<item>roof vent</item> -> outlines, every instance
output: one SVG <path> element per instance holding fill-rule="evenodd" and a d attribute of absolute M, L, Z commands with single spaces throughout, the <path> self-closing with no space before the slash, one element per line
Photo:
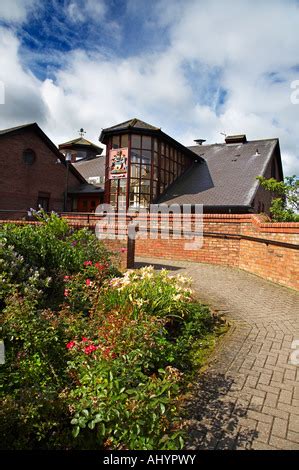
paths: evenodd
<path fill-rule="evenodd" d="M 258 149 L 256 149 L 255 156 L 260 156 L 260 153 Z"/>
<path fill-rule="evenodd" d="M 206 140 L 204 139 L 197 139 L 193 141 L 195 142 L 199 145 L 201 146 L 205 141 L 206 143 Z"/>
<path fill-rule="evenodd" d="M 228 144 L 242 143 L 246 143 L 247 141 L 246 135 L 244 134 L 240 134 L 242 135 L 236 135 L 226 136 L 225 138 L 225 142 Z"/>

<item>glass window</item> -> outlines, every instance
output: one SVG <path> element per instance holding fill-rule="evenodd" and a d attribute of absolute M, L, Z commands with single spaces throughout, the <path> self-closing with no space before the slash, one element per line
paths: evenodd
<path fill-rule="evenodd" d="M 129 200 L 129 206 L 132 207 L 138 207 L 139 205 L 139 193 L 130 193 Z"/>
<path fill-rule="evenodd" d="M 116 205 L 116 201 L 117 195 L 115 194 L 111 194 L 110 197 L 110 203 L 113 207 L 114 206 Z"/>
<path fill-rule="evenodd" d="M 117 190 L 118 184 L 118 180 L 111 180 L 111 192 L 115 193 Z"/>
<path fill-rule="evenodd" d="M 150 180 L 143 180 L 141 181 L 140 192 L 149 194 L 150 192 Z"/>
<path fill-rule="evenodd" d="M 141 151 L 139 150 L 132 150 L 131 153 L 131 163 L 139 163 L 140 161 L 141 155 Z"/>
<path fill-rule="evenodd" d="M 165 146 L 164 142 L 161 142 L 161 154 L 164 155 L 165 155 Z"/>
<path fill-rule="evenodd" d="M 139 184 L 140 180 L 138 179 L 130 179 L 130 192 L 138 192 L 139 190 Z"/>
<path fill-rule="evenodd" d="M 142 148 L 144 149 L 151 150 L 152 146 L 151 137 L 145 136 L 143 136 L 142 139 Z"/>
<path fill-rule="evenodd" d="M 154 151 L 157 152 L 158 152 L 158 140 L 156 139 L 154 139 Z"/>
<path fill-rule="evenodd" d="M 116 135 L 112 137 L 112 148 L 116 149 L 120 147 L 120 136 L 118 135 Z"/>
<path fill-rule="evenodd" d="M 141 178 L 150 178 L 151 174 L 151 166 L 149 165 L 141 165 Z"/>
<path fill-rule="evenodd" d="M 158 153 L 156 152 L 154 152 L 154 164 L 157 165 L 158 165 Z"/>
<path fill-rule="evenodd" d="M 169 164 L 169 159 L 167 159 L 169 158 L 165 159 L 165 168 L 168 172 L 169 171 L 170 163 Z"/>
<path fill-rule="evenodd" d="M 122 135 L 121 138 L 121 147 L 125 147 L 124 148 L 128 147 L 128 135 L 126 134 L 124 135 Z"/>
<path fill-rule="evenodd" d="M 139 178 L 140 176 L 140 165 L 138 164 L 131 164 L 131 178 Z"/>
<path fill-rule="evenodd" d="M 153 177 L 154 180 L 158 180 L 158 167 L 154 166 L 154 170 Z"/>
<path fill-rule="evenodd" d="M 136 148 L 140 149 L 141 147 L 141 136 L 137 135 L 132 135 L 131 140 L 131 146 L 132 148 Z"/>
<path fill-rule="evenodd" d="M 139 207 L 148 207 L 150 203 L 150 195 L 140 194 L 140 200 Z"/>
<path fill-rule="evenodd" d="M 126 192 L 126 186 L 127 180 L 125 179 L 120 179 L 119 182 L 119 194 L 125 194 Z"/>
<path fill-rule="evenodd" d="M 151 151 L 146 150 L 142 150 L 142 163 L 149 164 L 150 164 L 151 160 Z"/>

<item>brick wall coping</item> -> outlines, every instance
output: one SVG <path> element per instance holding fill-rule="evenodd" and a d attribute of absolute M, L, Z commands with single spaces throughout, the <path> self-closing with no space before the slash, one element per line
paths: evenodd
<path fill-rule="evenodd" d="M 203 222 L 212 223 L 223 222 L 221 223 L 245 224 L 253 224 L 260 232 L 271 233 L 290 233 L 299 234 L 299 222 L 271 222 L 267 216 L 254 214 L 203 214 Z M 90 218 L 81 214 L 79 215 L 68 213 L 70 214 L 62 214 L 64 218 L 69 219 L 69 223 L 74 226 L 90 227 L 94 227 L 98 218 L 94 213 L 92 218 Z M 39 221 L 17 220 L 4 220 L 0 220 L 0 223 L 4 223 L 25 224 L 27 223 L 39 225 Z M 170 215 L 166 214 L 157 215 L 158 220 L 166 219 Z M 130 219 L 121 214 L 119 218 Z M 175 214 L 171 214 L 170 219 L 175 218 Z M 143 218 L 147 218 L 149 214 L 144 214 Z M 193 214 L 191 218 L 195 218 Z"/>

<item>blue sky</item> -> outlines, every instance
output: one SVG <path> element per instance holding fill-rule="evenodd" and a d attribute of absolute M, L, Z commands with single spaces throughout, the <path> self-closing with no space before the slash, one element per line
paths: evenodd
<path fill-rule="evenodd" d="M 209 143 L 224 141 L 222 133 L 246 133 L 249 139 L 280 137 L 285 174 L 298 173 L 299 137 L 299 106 L 291 103 L 291 82 L 298 79 L 299 9 L 296 0 L 261 0 L 254 4 L 249 0 L 213 0 L 0 0 L 0 83 L 5 91 L 5 103 L 0 105 L 0 129 L 36 120 L 56 144 L 74 137 L 81 126 L 87 130 L 87 137 L 96 142 L 102 128 L 133 117 L 138 117 L 160 127 L 186 145 L 192 145 L 193 139 L 204 138 Z"/>

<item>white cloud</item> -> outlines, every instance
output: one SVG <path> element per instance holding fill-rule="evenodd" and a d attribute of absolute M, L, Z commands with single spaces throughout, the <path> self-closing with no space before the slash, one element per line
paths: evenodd
<path fill-rule="evenodd" d="M 192 145 L 195 138 L 206 138 L 208 143 L 223 141 L 221 133 L 246 133 L 249 139 L 280 137 L 285 174 L 299 173 L 298 163 L 299 147 L 299 105 L 290 104 L 291 81 L 299 78 L 299 70 L 294 72 L 298 59 L 297 49 L 299 41 L 299 10 L 295 2 L 282 0 L 260 1 L 253 6 L 250 0 L 221 2 L 214 0 L 173 0 L 171 9 L 168 0 L 161 0 L 151 12 L 152 18 L 156 11 L 156 23 L 146 27 L 167 28 L 168 41 L 162 36 L 159 52 L 154 50 L 135 56 L 133 50 L 130 57 L 122 58 L 113 55 L 75 51 L 68 54 L 52 80 L 39 81 L 28 71 L 22 67 L 18 53 L 19 43 L 12 33 L 5 33 L 0 44 L 0 77 L 14 92 L 6 113 L 0 105 L 0 126 L 5 127 L 15 119 L 19 124 L 22 116 L 24 121 L 29 121 L 37 116 L 45 130 L 56 143 L 71 139 L 82 125 L 88 131 L 87 138 L 96 141 L 102 128 L 133 117 L 138 117 L 163 128 L 163 130 L 187 145 Z M 80 0 L 72 0 L 69 4 L 69 14 L 78 21 L 92 14 L 102 19 L 107 12 L 104 1 L 87 0 L 80 10 Z M 225 101 L 219 104 L 218 99 L 224 89 L 227 93 Z M 130 8 L 137 12 L 135 3 L 131 0 Z"/>
<path fill-rule="evenodd" d="M 28 11 L 35 5 L 36 0 L 1 0 L 0 5 L 0 19 L 10 22 L 18 23 L 26 20 Z"/>
<path fill-rule="evenodd" d="M 29 72 L 22 67 L 19 55 L 19 41 L 11 31 L 5 28 L 0 28 L 0 79 L 4 89 L 5 103 L 0 105 L 0 127 L 5 128 L 16 125 L 34 121 L 38 121 L 41 125 L 45 123 L 47 109 L 40 92 L 41 82 Z"/>
<path fill-rule="evenodd" d="M 106 11 L 106 5 L 104 0 L 71 0 L 67 7 L 67 12 L 70 18 L 73 22 L 77 22 L 77 21 L 81 22 L 85 21 L 94 20 L 98 21 L 103 19 L 105 15 Z"/>

